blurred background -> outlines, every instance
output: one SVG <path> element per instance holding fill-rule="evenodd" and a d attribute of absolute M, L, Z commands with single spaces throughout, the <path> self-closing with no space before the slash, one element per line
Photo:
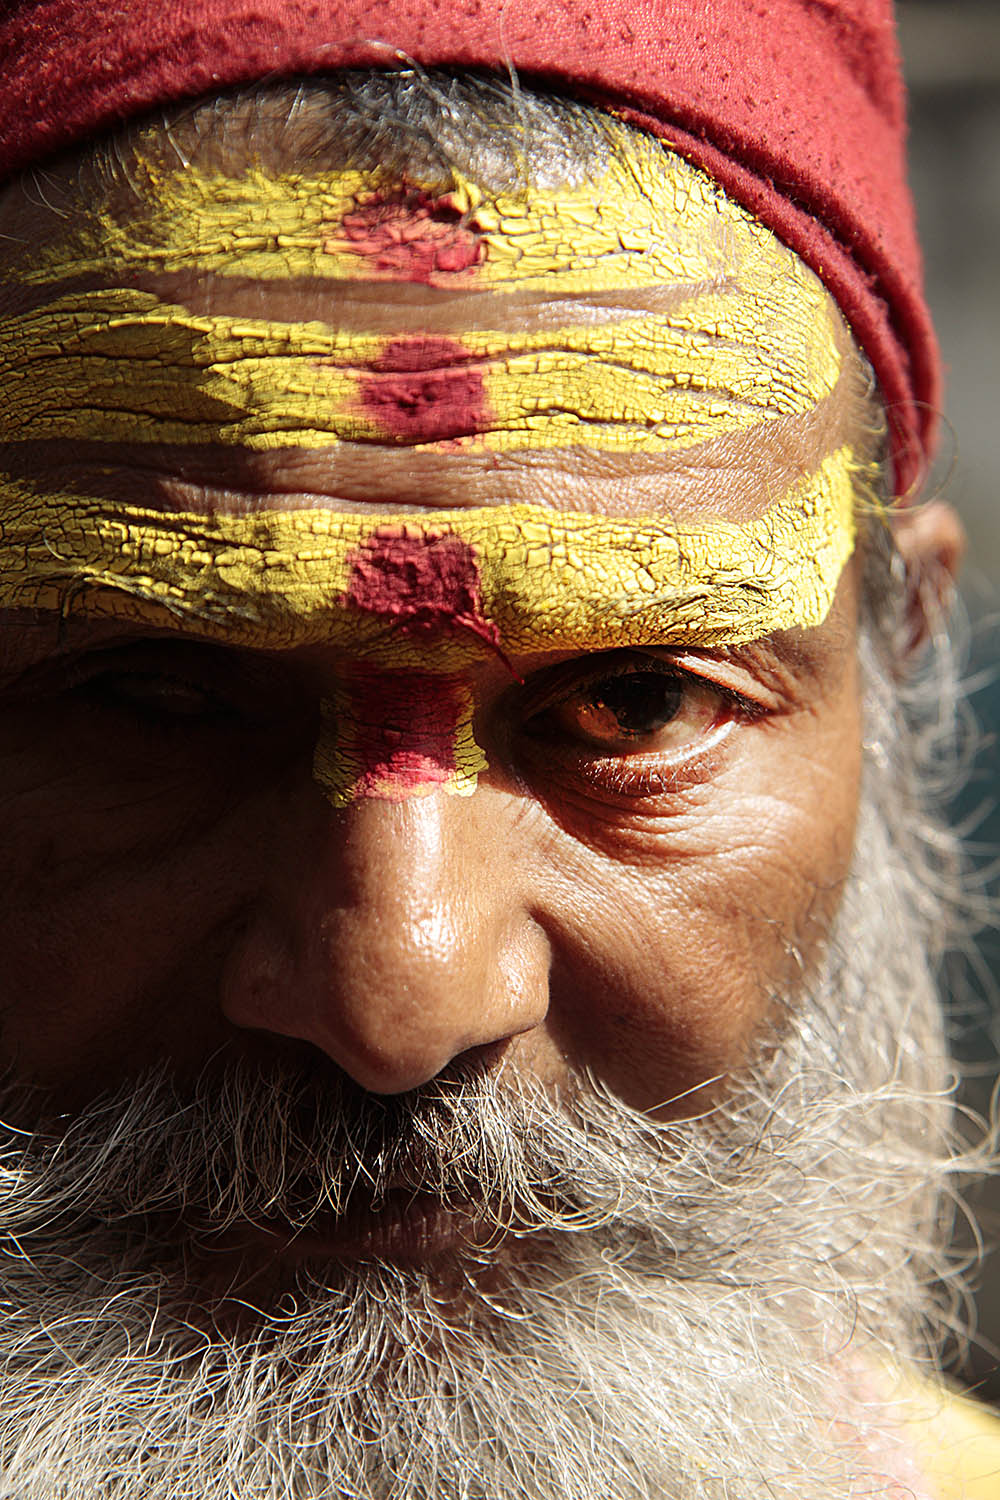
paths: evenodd
<path fill-rule="evenodd" d="M 911 173 L 925 255 L 928 293 L 948 369 L 946 412 L 948 423 L 936 480 L 963 515 L 970 541 L 962 591 L 970 626 L 969 676 L 974 688 L 973 707 L 987 738 L 975 778 L 959 800 L 960 817 L 982 810 L 972 837 L 984 865 L 1000 854 L 1000 470 L 1000 0 L 897 0 L 900 39 L 910 92 Z M 985 1396 L 1000 1404 L 1000 1179 L 976 1192 L 975 1203 L 989 1251 L 979 1271 L 979 1336 L 959 1372 Z M 995 928 L 983 937 L 986 974 L 976 984 L 978 1013 L 959 1015 L 955 1047 L 968 1072 L 964 1097 L 974 1108 L 986 1109 L 999 1072 L 1000 996 L 989 993 L 991 974 L 1000 983 L 1000 935 Z M 1000 899 L 1000 876 L 992 883 Z"/>

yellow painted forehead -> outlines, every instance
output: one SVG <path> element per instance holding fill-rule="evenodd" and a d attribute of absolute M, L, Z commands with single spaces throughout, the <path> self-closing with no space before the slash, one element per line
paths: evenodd
<path fill-rule="evenodd" d="M 598 325 L 588 320 L 540 330 L 473 328 L 453 337 L 348 333 L 317 322 L 295 323 L 194 312 L 147 292 L 118 288 L 65 292 L 42 306 L 0 320 L 0 383 L 18 391 L 0 410 L 0 442 L 60 440 L 215 445 L 263 452 L 289 448 L 318 449 L 373 440 L 452 452 L 456 445 L 507 453 L 579 446 L 618 453 L 677 454 L 784 419 L 806 419 L 835 394 L 844 364 L 827 309 L 818 304 L 810 339 L 791 346 L 765 320 L 759 328 L 745 316 L 745 298 L 697 293 L 669 314 L 620 317 Z"/>
<path fill-rule="evenodd" d="M 390 516 L 310 510 L 205 517 L 33 492 L 29 486 L 8 484 L 6 518 L 0 532 L 0 601 L 9 608 L 47 609 L 156 626 L 173 625 L 234 645 L 277 650 L 324 644 L 383 665 L 450 670 L 491 652 L 591 651 L 656 644 L 714 647 L 749 641 L 775 631 L 823 623 L 853 544 L 853 475 L 849 450 L 839 450 L 779 504 L 753 523 L 678 523 L 666 517 L 624 521 L 521 504 Z"/>
<path fill-rule="evenodd" d="M 252 168 L 240 176 L 148 166 L 142 199 L 124 211 L 106 201 L 83 205 L 47 243 L 16 253 L 4 272 L 19 292 L 0 328 L 0 440 L 11 452 L 86 451 L 88 463 L 145 447 L 331 450 L 375 441 L 447 452 L 584 448 L 640 454 L 688 453 L 737 432 L 767 440 L 773 423 L 808 421 L 838 393 L 847 345 L 832 299 L 793 254 L 680 158 L 648 152 L 612 159 L 596 182 L 491 199 L 463 181 L 445 195 L 355 172 L 274 175 Z M 822 620 L 853 539 L 850 496 L 854 457 L 839 437 L 786 493 L 754 497 L 761 526 L 681 526 L 665 515 L 623 522 L 516 506 L 404 524 L 460 540 L 475 561 L 485 616 L 512 650 L 591 648 L 674 637 L 707 645 Z M 0 550 L 0 602 L 109 610 L 168 609 L 227 629 L 258 616 L 291 643 L 348 628 L 360 644 L 368 626 L 343 605 L 344 573 L 371 523 L 325 511 L 201 521 L 0 479 L 8 517 Z M 427 329 L 391 336 L 363 329 L 363 298 L 339 327 L 336 301 L 362 280 L 425 284 Z M 330 321 L 275 321 L 226 310 L 231 279 L 330 287 Z M 453 337 L 434 333 L 434 299 L 443 289 L 487 292 L 470 301 L 472 324 Z M 190 306 L 183 290 L 199 276 L 215 277 L 211 313 Z M 522 300 L 523 326 L 511 320 L 509 292 L 540 294 Z M 564 321 L 531 317 L 543 303 L 566 310 Z M 371 621 L 371 649 L 381 651 L 385 622 Z"/>
<path fill-rule="evenodd" d="M 269 172 L 251 165 L 236 176 L 191 165 L 183 169 L 138 157 L 132 191 L 90 202 L 82 194 L 54 226 L 46 245 L 13 249 L 13 274 L 32 283 L 129 267 L 168 273 L 190 270 L 267 281 L 294 278 L 411 281 L 452 289 L 466 285 L 537 287 L 547 295 L 634 290 L 677 284 L 719 289 L 732 280 L 760 297 L 775 293 L 774 279 L 790 278 L 788 290 L 815 281 L 794 254 L 682 157 L 644 145 L 642 150 L 614 153 L 595 176 L 569 186 L 490 194 L 460 177 L 447 192 L 415 182 L 385 182 L 374 172 L 336 169 L 315 174 Z"/>
<path fill-rule="evenodd" d="M 145 165 L 143 194 L 126 205 L 78 202 L 43 243 L 14 251 L 4 274 L 30 296 L 30 309 L 4 322 L 1 343 L 27 383 L 20 410 L 34 412 L 32 381 L 66 390 L 65 411 L 55 403 L 22 435 L 234 443 L 254 450 L 377 438 L 432 444 L 473 438 L 502 451 L 582 443 L 599 448 L 660 452 L 686 448 L 775 417 L 806 414 L 835 391 L 846 345 L 838 311 L 820 283 L 795 255 L 681 158 L 647 149 L 611 158 L 598 179 L 565 188 L 489 198 L 468 182 L 436 196 L 418 184 L 387 185 L 360 171 L 272 175 L 252 166 L 239 176 Z M 426 284 L 426 329 L 393 338 L 363 331 L 355 305 L 350 332 L 336 323 L 351 284 L 383 282 Z M 226 315 L 226 285 L 236 279 L 269 285 L 321 285 L 330 289 L 330 322 L 286 322 Z M 469 326 L 456 336 L 434 337 L 435 293 L 487 291 Z M 501 328 L 490 319 L 513 293 L 561 304 L 554 322 L 527 305 L 512 329 L 509 308 Z M 138 376 L 147 388 L 142 420 L 115 411 L 115 396 Z M 193 309 L 182 292 L 196 276 L 216 278 L 212 316 Z M 406 412 L 434 405 L 437 419 L 407 421 Z"/>

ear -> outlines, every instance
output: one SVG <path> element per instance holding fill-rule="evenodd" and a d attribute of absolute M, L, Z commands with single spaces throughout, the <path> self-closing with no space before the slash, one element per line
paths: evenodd
<path fill-rule="evenodd" d="M 909 630 L 908 651 L 914 651 L 937 630 L 951 608 L 956 578 L 966 548 L 966 534 L 961 521 L 954 509 L 944 501 L 936 500 L 892 513 L 891 522 L 894 540 L 901 560 L 905 568 Z"/>

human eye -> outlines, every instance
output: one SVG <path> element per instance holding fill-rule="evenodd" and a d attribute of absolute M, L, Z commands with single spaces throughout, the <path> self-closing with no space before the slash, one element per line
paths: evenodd
<path fill-rule="evenodd" d="M 248 655 L 201 643 L 156 640 L 136 642 L 89 652 L 67 662 L 38 687 L 60 697 L 67 708 L 92 720 L 157 734 L 251 731 L 281 717 L 287 696 L 279 676 L 266 663 L 252 661 Z"/>
<path fill-rule="evenodd" d="M 184 677 L 170 676 L 149 670 L 132 669 L 97 672 L 75 687 L 76 696 L 98 707 L 132 713 L 138 716 L 156 719 L 166 724 L 224 719 L 229 717 L 229 704 L 207 685 Z"/>
<path fill-rule="evenodd" d="M 212 805 L 222 809 L 258 788 L 275 786 L 277 777 L 309 768 L 317 730 L 318 705 L 297 670 L 280 657 L 187 638 L 166 636 L 122 639 L 53 652 L 0 688 L 0 767 L 9 778 L 25 777 L 31 785 L 73 785 L 82 808 L 105 797 L 110 789 L 128 799 L 141 790 L 151 817 L 160 806 L 174 816 L 182 807 Z"/>
<path fill-rule="evenodd" d="M 81 707 L 99 712 L 117 713 L 169 725 L 223 720 L 231 716 L 234 705 L 222 682 L 217 664 L 190 658 L 189 654 L 156 647 L 96 654 L 72 664 L 66 671 L 64 692 Z"/>
<path fill-rule="evenodd" d="M 721 739 L 736 720 L 758 714 L 758 706 L 732 688 L 679 665 L 671 655 L 639 650 L 599 654 L 559 665 L 528 684 L 528 705 L 521 727 L 521 740 L 535 768 L 545 763 L 553 776 L 572 776 L 598 787 L 642 797 L 675 788 Z"/>

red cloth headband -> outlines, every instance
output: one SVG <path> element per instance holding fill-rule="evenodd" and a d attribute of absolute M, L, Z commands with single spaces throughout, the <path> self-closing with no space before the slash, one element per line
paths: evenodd
<path fill-rule="evenodd" d="M 921 265 L 905 171 L 903 94 L 890 0 L 240 0 L 238 0 L 7 0 L 0 10 L 0 177 L 158 105 L 254 80 L 358 66 L 394 66 L 411 58 L 423 65 L 516 72 L 619 110 L 700 165 L 802 257 L 827 284 L 875 368 L 889 415 L 898 495 L 905 496 L 919 480 L 931 450 L 940 394 L 940 362 L 922 290 Z"/>

